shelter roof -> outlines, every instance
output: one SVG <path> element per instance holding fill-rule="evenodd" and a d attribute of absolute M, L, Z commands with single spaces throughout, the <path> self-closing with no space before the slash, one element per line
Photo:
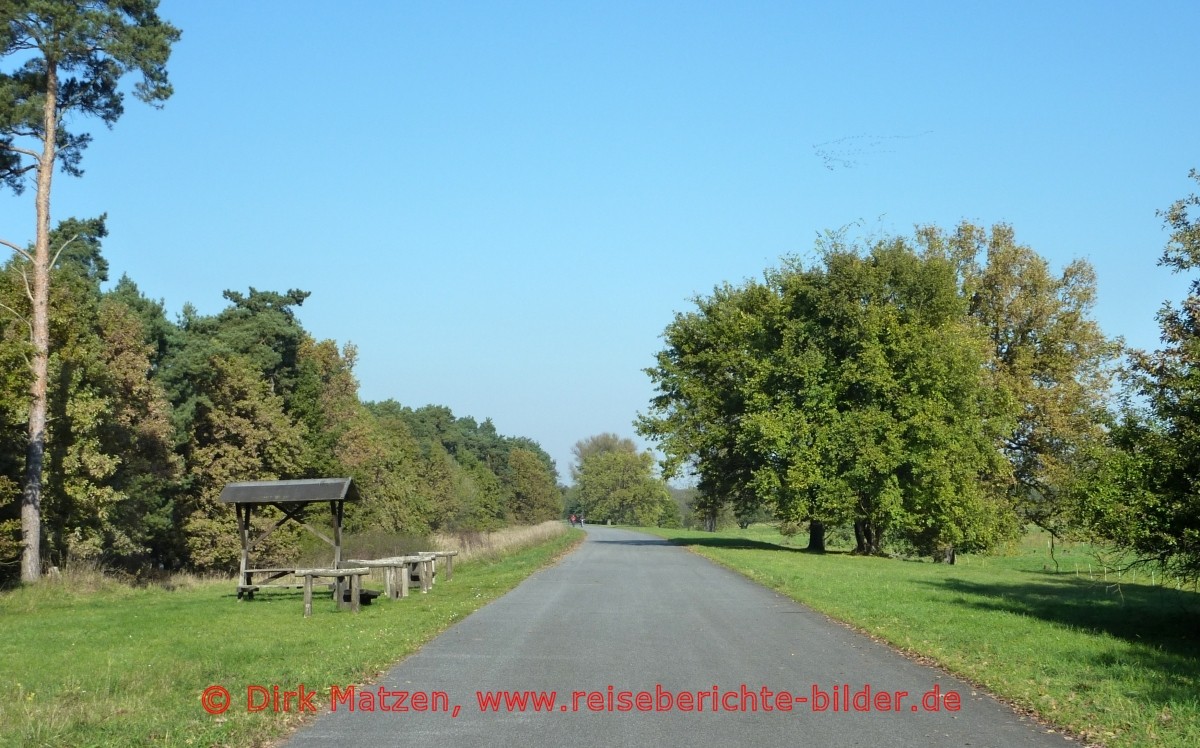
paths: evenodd
<path fill-rule="evenodd" d="M 223 489 L 219 498 L 220 502 L 237 504 L 246 503 L 288 503 L 330 501 L 357 501 L 360 497 L 356 487 L 350 478 L 323 478 L 315 479 L 235 482 L 227 484 Z"/>

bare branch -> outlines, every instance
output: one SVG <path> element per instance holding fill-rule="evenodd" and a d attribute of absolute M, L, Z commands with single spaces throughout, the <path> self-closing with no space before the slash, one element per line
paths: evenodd
<path fill-rule="evenodd" d="M 28 322 L 24 316 L 12 308 L 1 302 L 0 303 L 0 309 L 4 309 L 13 315 L 13 317 L 28 324 Z"/>
<path fill-rule="evenodd" d="M 3 239 L 0 239 L 0 245 L 7 247 L 30 262 L 33 262 L 33 258 L 29 253 L 13 243 Z"/>
<path fill-rule="evenodd" d="M 33 151 L 26 149 L 10 145 L 0 144 L 0 148 L 20 154 L 28 156 L 34 159 L 40 163 L 41 159 L 41 155 Z"/>
<path fill-rule="evenodd" d="M 11 171 L 14 176 L 21 176 L 31 171 L 35 171 L 39 168 L 38 164 L 34 163 Z"/>
<path fill-rule="evenodd" d="M 49 266 L 52 268 L 56 265 L 59 258 L 66 247 L 80 237 L 76 234 L 62 244 L 59 248 Z"/>
<path fill-rule="evenodd" d="M 29 330 L 31 341 L 33 336 L 33 327 L 31 322 L 24 316 L 12 308 L 0 302 L 0 308 L 5 310 L 12 314 L 15 319 L 24 323 Z"/>
<path fill-rule="evenodd" d="M 31 303 L 35 303 L 34 296 L 29 282 L 29 278 L 25 268 L 22 268 L 21 276 L 26 290 L 26 294 Z"/>

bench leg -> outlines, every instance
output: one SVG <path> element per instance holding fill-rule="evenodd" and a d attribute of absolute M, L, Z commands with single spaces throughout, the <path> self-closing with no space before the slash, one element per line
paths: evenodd
<path fill-rule="evenodd" d="M 430 585 L 429 580 L 429 562 L 425 561 L 426 562 L 420 562 L 419 571 L 419 577 L 422 594 L 428 593 Z"/>
<path fill-rule="evenodd" d="M 350 585 L 351 595 L 350 608 L 352 613 L 358 613 L 360 609 L 360 596 L 361 574 L 355 574 L 350 576 Z"/>
<path fill-rule="evenodd" d="M 445 578 L 447 582 L 452 580 L 454 556 L 446 556 L 446 576 Z"/>
<path fill-rule="evenodd" d="M 400 577 L 400 598 L 407 598 L 409 594 L 410 572 L 409 566 L 406 564 L 399 567 L 394 567 L 394 573 Z"/>
<path fill-rule="evenodd" d="M 304 616 L 309 618 L 312 614 L 312 576 L 305 575 L 304 592 Z"/>

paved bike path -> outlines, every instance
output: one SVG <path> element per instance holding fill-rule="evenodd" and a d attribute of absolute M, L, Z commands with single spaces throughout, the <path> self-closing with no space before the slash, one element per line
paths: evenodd
<path fill-rule="evenodd" d="M 586 542 L 555 566 L 536 573 L 508 594 L 460 622 L 388 672 L 382 680 L 363 690 L 377 694 L 382 686 L 394 706 L 401 692 L 442 692 L 449 708 L 459 707 L 458 714 L 348 710 L 346 702 L 322 713 L 285 743 L 290 748 L 325 746 L 564 746 L 880 746 L 1063 747 L 1071 744 L 944 673 L 915 663 L 805 607 L 683 549 L 652 536 L 608 527 L 591 527 Z M 556 691 L 556 703 L 551 711 L 481 710 L 476 692 Z M 940 702 L 941 710 L 927 711 L 921 699 L 934 689 L 960 697 L 960 710 L 949 711 L 954 699 L 924 698 L 925 706 Z M 680 710 L 681 691 L 703 699 L 703 711 Z M 853 696 L 871 686 L 870 711 L 856 711 Z M 794 695 L 791 711 L 783 711 L 782 691 Z M 469 572 L 449 584 L 470 584 Z M 408 695 L 405 705 L 412 709 L 420 700 Z M 879 691 L 889 693 L 885 712 Z"/>

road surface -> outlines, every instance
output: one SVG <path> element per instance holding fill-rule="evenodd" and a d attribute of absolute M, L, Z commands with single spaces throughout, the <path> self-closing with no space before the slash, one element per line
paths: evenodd
<path fill-rule="evenodd" d="M 924 667 L 794 602 L 664 540 L 620 529 L 590 526 L 586 542 L 555 566 L 536 573 L 507 595 L 466 618 L 388 672 L 381 681 L 329 706 L 284 744 L 290 748 L 325 746 L 521 746 L 527 748 L 586 746 L 753 746 L 988 747 L 1029 746 L 1061 748 L 1072 744 L 940 671 Z M 469 572 L 449 584 L 470 584 Z"/>

